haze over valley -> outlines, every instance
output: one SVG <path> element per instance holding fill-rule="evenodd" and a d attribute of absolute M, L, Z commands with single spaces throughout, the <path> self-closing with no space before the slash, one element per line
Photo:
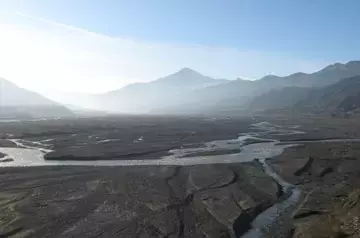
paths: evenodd
<path fill-rule="evenodd" d="M 262 0 L 196 1 L 142 0 L 130 1 L 52 0 L 0 0 L 0 238 L 118 238 L 360 238 L 360 29 L 355 23 L 360 21 L 360 1 L 310 1 Z"/>
<path fill-rule="evenodd" d="M 283 77 L 268 75 L 256 80 L 245 80 L 239 78 L 235 80 L 218 79 L 203 75 L 189 68 L 184 68 L 168 76 L 146 83 L 134 83 L 119 89 L 99 94 L 73 93 L 49 93 L 44 96 L 21 88 L 7 80 L 1 78 L 1 104 L 3 117 L 10 117 L 10 112 L 20 116 L 25 116 L 28 107 L 30 111 L 37 107 L 38 112 L 31 115 L 32 117 L 61 116 L 71 116 L 72 113 L 88 111 L 116 114 L 175 114 L 180 115 L 225 114 L 246 114 L 277 109 L 285 109 L 302 112 L 306 110 L 329 113 L 341 110 L 346 111 L 356 111 L 358 105 L 350 106 L 344 106 L 360 94 L 360 89 L 353 86 L 359 81 L 356 76 L 360 75 L 360 61 L 351 61 L 345 64 L 335 63 L 311 74 L 296 73 Z M 333 97 L 332 90 L 342 88 L 341 92 L 336 92 L 339 96 Z M 325 95 L 329 95 L 330 99 L 326 99 Z"/>

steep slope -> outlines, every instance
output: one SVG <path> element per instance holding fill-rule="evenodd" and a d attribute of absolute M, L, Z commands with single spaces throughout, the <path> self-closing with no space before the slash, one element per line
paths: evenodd
<path fill-rule="evenodd" d="M 4 79 L 0 78 L 0 118 L 27 118 L 50 117 L 71 116 L 72 112 L 68 109 L 48 99 L 37 93 L 23 89 L 12 83 Z"/>
<path fill-rule="evenodd" d="M 330 110 L 340 109 L 349 110 L 356 109 L 358 103 L 354 101 L 356 101 L 360 92 L 360 76 L 356 76 L 344 79 L 334 84 L 321 88 L 314 90 L 303 100 L 299 101 L 296 105 L 297 108 L 308 109 L 325 110 L 323 111 Z"/>

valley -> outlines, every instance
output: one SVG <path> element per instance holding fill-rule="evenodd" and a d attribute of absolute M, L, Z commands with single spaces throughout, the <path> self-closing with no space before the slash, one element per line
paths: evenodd
<path fill-rule="evenodd" d="M 320 1 L 145 1 L 88 1 L 0 0 L 0 159 L 0 238 L 319 238 L 360 238 L 360 228 L 360 29 L 355 23 L 360 21 L 360 2 Z"/>
<path fill-rule="evenodd" d="M 0 178 L 3 190 L 0 194 L 0 210 L 2 214 L 0 237 L 72 237 L 76 236 L 95 237 L 221 237 L 270 238 L 356 237 L 360 234 L 357 228 L 359 222 L 353 219 L 360 214 L 358 174 L 360 131 L 358 125 L 359 61 L 352 61 L 345 64 L 334 64 L 312 74 L 296 73 L 283 77 L 269 75 L 254 81 L 239 79 L 235 80 L 215 79 L 186 68 L 166 77 L 146 83 L 131 84 L 121 89 L 97 95 L 81 94 L 67 94 L 66 99 L 58 95 L 50 95 L 49 99 L 37 93 L 23 89 L 3 79 L 0 80 Z"/>
<path fill-rule="evenodd" d="M 1 235 L 15 234 L 19 237 L 72 237 L 78 235 L 107 237 L 112 236 L 130 237 L 135 234 L 147 237 L 204 237 L 287 237 L 291 234 L 298 238 L 312 237 L 307 229 L 319 219 L 334 217 L 341 220 L 347 218 L 336 214 L 348 207 L 337 209 L 338 197 L 346 199 L 349 195 L 352 202 L 358 204 L 352 194 L 357 190 L 357 158 L 360 152 L 357 140 L 360 130 L 353 119 L 321 118 L 258 117 L 252 118 L 161 117 L 134 116 L 130 117 L 111 117 L 0 123 L 2 134 L 1 151 L 13 157 L 14 161 L 1 162 L 1 210 L 3 215 Z M 40 158 L 34 165 L 27 159 L 34 155 Z M 140 151 L 152 150 L 155 144 L 160 148 L 153 153 L 143 153 Z M 29 216 L 34 213 L 43 214 L 29 222 Z M 293 198 L 296 193 L 291 186 L 296 186 L 300 193 Z M 27 151 L 28 156 L 24 156 L 19 151 Z M 328 223 L 324 223 L 321 229 L 327 229 Z M 96 146 L 99 142 L 109 146 Z M 321 200 L 322 208 L 316 207 Z M 133 149 L 134 156 L 128 156 Z M 349 226 L 354 224 L 348 221 Z"/>

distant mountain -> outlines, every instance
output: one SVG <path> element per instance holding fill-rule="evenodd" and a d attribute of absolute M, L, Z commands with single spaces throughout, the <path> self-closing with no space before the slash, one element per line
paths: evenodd
<path fill-rule="evenodd" d="M 293 104 L 304 96 L 310 88 L 319 88 L 333 84 L 344 78 L 360 75 L 360 61 L 351 61 L 345 64 L 339 63 L 330 65 L 317 72 L 310 74 L 298 72 L 287 76 L 282 77 L 274 75 L 268 75 L 260 79 L 252 81 L 243 79 L 231 80 L 215 79 L 201 74 L 189 68 L 185 68 L 175 73 L 163 78 L 147 83 L 137 83 L 129 85 L 121 89 L 98 95 L 84 95 L 76 97 L 64 97 L 67 99 L 66 104 L 71 104 L 85 108 L 111 112 L 132 113 L 181 113 L 200 114 L 206 112 L 210 112 L 239 111 L 247 109 L 255 110 L 270 109 L 289 106 Z M 58 101 L 64 103 L 63 99 Z"/>
<path fill-rule="evenodd" d="M 270 109 L 286 107 L 291 105 L 306 95 L 310 88 L 318 88 L 335 83 L 344 78 L 360 75 L 360 61 L 351 61 L 345 64 L 338 63 L 328 66 L 317 72 L 309 74 L 299 72 L 283 77 L 272 75 L 268 75 L 258 80 L 251 81 L 247 80 L 236 80 L 216 86 L 204 88 L 197 91 L 196 94 L 199 99 L 198 101 L 194 100 L 190 106 L 198 108 L 200 113 L 202 106 L 212 104 L 211 108 L 215 111 L 234 110 L 235 108 L 244 109 L 244 108 L 253 110 Z M 171 110 L 176 110 L 176 107 Z M 209 108 L 209 106 L 204 108 Z"/>
<path fill-rule="evenodd" d="M 191 69 L 187 68 L 184 68 L 179 71 L 175 73 L 165 77 L 146 83 L 137 83 L 131 84 L 125 87 L 118 90 L 106 93 L 107 95 L 124 93 L 131 94 L 136 93 L 156 93 L 160 92 L 169 93 L 179 93 L 186 92 L 210 86 L 217 85 L 227 82 L 229 80 L 221 79 L 215 79 L 201 74 Z M 172 92 L 168 92 L 169 89 Z"/>
<path fill-rule="evenodd" d="M 344 79 L 343 79 L 334 84 L 321 88 L 312 90 L 310 94 L 309 93 L 305 98 L 294 105 L 298 108 L 305 109 L 310 109 L 322 111 L 330 111 L 334 110 L 339 109 L 347 111 L 357 109 L 359 104 L 360 84 L 360 76 L 356 76 Z"/>
<path fill-rule="evenodd" d="M 201 114 L 208 113 L 221 110 L 223 109 L 227 110 L 233 107 L 237 108 L 238 107 L 248 100 L 248 98 L 252 96 L 253 92 L 253 82 L 248 80 L 244 80 L 239 78 L 239 79 L 227 82 L 217 85 L 201 88 L 181 95 L 181 100 L 178 100 L 176 104 L 168 105 L 167 107 L 159 108 L 155 108 L 152 112 L 160 113 L 183 114 Z"/>
<path fill-rule="evenodd" d="M 323 87 L 315 87 L 311 88 L 307 87 L 284 87 L 286 88 L 272 90 L 259 96 L 252 98 L 247 104 L 247 108 L 253 111 L 259 110 L 292 108 L 299 111 L 308 111 L 327 112 L 339 110 L 346 111 L 352 111 L 360 108 L 360 76 L 355 76 L 353 77 L 343 79 L 333 84 Z"/>
<path fill-rule="evenodd" d="M 99 98 L 103 103 L 104 109 L 112 111 L 136 113 L 145 113 L 150 111 L 155 108 L 163 108 L 183 104 L 189 101 L 186 97 L 196 91 L 202 88 L 214 86 L 228 82 L 228 80 L 220 79 L 215 79 L 201 74 L 189 68 L 184 68 L 173 74 L 148 83 L 137 83 L 129 85 L 121 89 L 100 95 Z"/>
<path fill-rule="evenodd" d="M 156 89 L 167 89 L 165 90 L 172 89 L 176 91 L 174 92 L 179 92 L 193 90 L 210 86 L 217 85 L 227 82 L 229 80 L 221 79 L 215 79 L 201 74 L 189 68 L 183 68 L 177 72 L 168 76 L 164 77 L 148 83 L 144 83 L 143 85 L 147 85 L 147 87 L 156 87 Z M 140 84 L 135 84 L 138 85 Z"/>
<path fill-rule="evenodd" d="M 0 118 L 27 118 L 50 117 L 70 116 L 73 114 L 69 109 L 54 102 L 37 93 L 21 88 L 14 84 L 4 79 L 0 78 Z"/>
<path fill-rule="evenodd" d="M 341 79 L 342 79 L 358 75 L 360 75 L 360 61 L 351 61 L 345 64 L 339 63 L 332 64 L 317 72 L 311 74 L 301 73 L 302 72 L 292 74 L 284 77 L 272 76 L 274 75 L 263 77 L 265 78 L 260 79 L 258 83 L 265 83 L 262 81 L 267 81 L 267 83 L 271 83 L 284 86 L 319 87 L 329 85 L 335 83 Z"/>

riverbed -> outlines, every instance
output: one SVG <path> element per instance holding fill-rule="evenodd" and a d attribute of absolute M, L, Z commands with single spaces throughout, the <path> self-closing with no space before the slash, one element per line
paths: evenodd
<path fill-rule="evenodd" d="M 4 167 L 54 166 L 137 166 L 166 165 L 184 166 L 214 164 L 220 164 L 243 163 L 252 161 L 256 159 L 262 164 L 264 171 L 278 183 L 282 188 L 285 198 L 264 211 L 252 222 L 252 228 L 243 236 L 252 238 L 263 237 L 276 224 L 279 219 L 285 219 L 289 216 L 296 206 L 301 196 L 301 191 L 294 186 L 281 179 L 266 163 L 266 159 L 279 155 L 287 148 L 300 143 L 306 143 L 310 141 L 298 141 L 282 143 L 278 140 L 270 139 L 271 135 L 289 135 L 302 134 L 303 132 L 299 130 L 297 126 L 288 127 L 284 127 L 265 122 L 251 124 L 252 132 L 239 134 L 238 138 L 229 140 L 219 140 L 205 143 L 201 146 L 196 148 L 182 148 L 170 150 L 168 155 L 158 159 L 146 160 L 116 160 L 76 161 L 70 160 L 64 161 L 44 160 L 44 155 L 52 151 L 48 143 L 52 141 L 52 138 L 39 141 L 29 141 L 17 139 L 10 139 L 17 144 L 18 148 L 0 148 L 0 152 L 8 155 L 4 158 L 11 158 L 13 161 L 0 164 Z M 195 156 L 200 153 L 209 152 L 238 149 L 240 153 L 217 155 Z M 280 235 L 282 229 L 288 230 L 289 227 L 275 227 Z M 323 140 L 315 142 L 330 142 L 338 139 L 332 140 Z M 139 142 L 144 139 L 140 137 Z"/>
<path fill-rule="evenodd" d="M 258 123 L 251 125 L 259 130 L 259 132 L 246 133 L 242 134 L 236 139 L 228 140 L 224 140 L 209 142 L 199 148 L 175 149 L 169 151 L 170 155 L 158 159 L 150 160 L 109 160 L 87 161 L 72 161 L 74 160 L 62 161 L 44 160 L 44 155 L 52 151 L 51 149 L 47 149 L 48 145 L 45 143 L 51 139 L 44 141 L 25 141 L 17 139 L 10 139 L 18 145 L 18 148 L 0 148 L 0 152 L 9 155 L 7 156 L 15 161 L 0 164 L 0 166 L 6 167 L 23 166 L 53 166 L 62 165 L 85 166 L 129 166 L 152 165 L 189 165 L 206 164 L 229 163 L 235 163 L 248 162 L 257 159 L 264 159 L 273 157 L 282 153 L 284 149 L 293 145 L 289 143 L 285 144 L 281 144 L 276 140 L 263 139 L 260 135 L 275 133 L 277 128 L 269 125 L 268 123 Z M 239 153 L 234 154 L 199 156 L 191 156 L 200 152 L 223 150 L 230 150 L 232 149 L 241 149 Z M 284 133 L 289 134 L 293 131 L 282 128 L 277 133 Z M 246 142 L 253 139 L 253 143 L 249 144 Z M 298 134 L 298 131 L 293 132 Z"/>
<path fill-rule="evenodd" d="M 29 166 L 124 166 L 174 165 L 189 166 L 191 165 L 210 164 L 242 163 L 253 161 L 255 158 L 263 164 L 265 172 L 281 185 L 288 196 L 288 198 L 280 203 L 276 204 L 259 215 L 254 221 L 251 230 L 243 237 L 262 237 L 266 231 L 276 219 L 282 216 L 284 211 L 288 211 L 290 206 L 293 208 L 298 201 L 300 196 L 300 191 L 295 189 L 292 185 L 288 184 L 273 172 L 266 164 L 265 159 L 273 157 L 282 153 L 284 149 L 295 145 L 289 143 L 285 144 L 281 144 L 276 140 L 271 140 L 262 138 L 263 135 L 276 134 L 285 134 L 287 135 L 303 133 L 292 128 L 285 128 L 265 122 L 260 123 L 252 124 L 251 127 L 257 132 L 245 133 L 240 134 L 238 138 L 230 140 L 221 140 L 209 142 L 198 148 L 184 148 L 169 150 L 170 154 L 159 159 L 151 160 L 112 160 L 90 161 L 64 161 L 44 160 L 44 154 L 51 152 L 47 143 L 52 140 L 51 138 L 44 141 L 28 141 L 16 139 L 11 139 L 11 141 L 17 144 L 18 148 L 0 148 L 0 152 L 7 154 L 6 158 L 13 158 L 12 162 L 3 163 L 0 165 L 4 167 Z M 240 153 L 219 155 L 193 156 L 199 153 L 222 150 L 230 150 L 232 149 L 240 149 Z"/>

